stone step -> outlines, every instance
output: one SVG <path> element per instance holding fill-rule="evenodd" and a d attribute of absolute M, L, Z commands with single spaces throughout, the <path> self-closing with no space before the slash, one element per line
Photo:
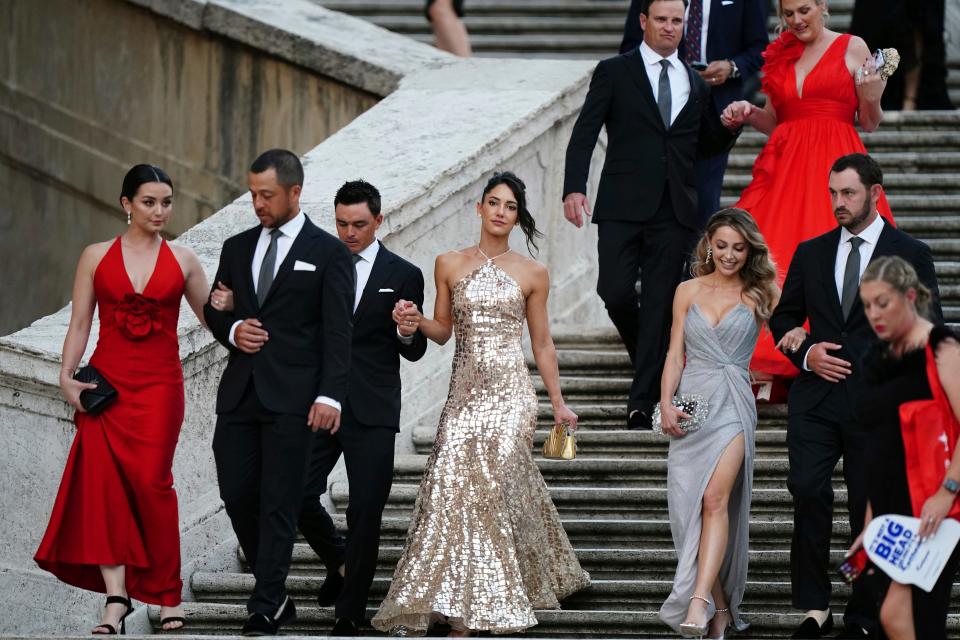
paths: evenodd
<path fill-rule="evenodd" d="M 925 194 L 953 194 L 960 193 L 960 173 L 884 173 L 884 187 L 890 194 L 919 191 Z M 723 186 L 725 190 L 740 193 L 751 183 L 752 176 L 745 173 L 727 173 L 724 179 Z M 953 213 L 960 221 L 960 210 Z"/>
<path fill-rule="evenodd" d="M 960 132 L 955 129 L 938 131 L 926 130 L 889 130 L 882 125 L 877 131 L 870 133 L 862 132 L 864 144 L 871 153 L 875 150 L 890 151 L 909 149 L 914 152 L 923 151 L 955 151 L 960 145 Z M 737 141 L 735 149 L 738 152 L 746 152 L 749 148 L 756 153 L 767 143 L 768 135 L 746 128 Z"/>
<path fill-rule="evenodd" d="M 577 430 L 578 452 L 576 457 L 585 459 L 597 457 L 620 456 L 641 456 L 648 457 L 652 455 L 666 456 L 668 440 L 662 436 L 646 431 L 632 431 L 624 428 L 616 429 L 592 429 L 584 427 Z M 786 456 L 786 430 L 757 431 L 755 442 L 759 458 L 764 455 Z M 434 443 L 435 427 L 418 426 L 413 433 L 413 442 L 418 453 L 429 453 Z M 534 438 L 534 449 L 539 450 L 546 438 L 547 430 L 536 431 Z"/>
<path fill-rule="evenodd" d="M 567 517 L 587 513 L 592 517 L 634 519 L 654 519 L 667 517 L 667 491 L 664 483 L 659 487 L 649 487 L 549 486 L 551 497 L 559 513 Z M 792 511 L 792 500 L 785 486 L 775 487 L 753 487 L 751 516 L 786 518 Z M 395 482 L 392 487 L 388 503 L 384 512 L 393 515 L 407 515 L 412 511 L 419 489 L 419 483 L 406 484 Z M 347 487 L 342 484 L 332 486 L 330 493 L 337 511 L 345 511 L 348 501 Z M 847 493 L 845 488 L 834 488 L 835 508 L 838 512 L 846 507 Z"/>
<path fill-rule="evenodd" d="M 523 634 L 529 637 L 560 638 L 585 637 L 647 638 L 676 637 L 675 633 L 661 623 L 655 609 L 626 611 L 547 610 L 535 612 L 539 624 Z M 247 615 L 245 606 L 241 605 L 184 602 L 188 628 L 183 632 L 165 632 L 183 636 L 207 634 L 224 635 L 236 635 Z M 802 613 L 766 613 L 744 610 L 744 616 L 750 623 L 749 637 L 754 640 L 785 637 L 797 627 L 802 620 Z M 334 622 L 333 609 L 311 606 L 306 602 L 299 602 L 297 620 L 283 629 L 286 635 L 322 635 L 328 633 Z M 952 636 L 960 631 L 960 615 L 950 614 L 947 621 L 948 632 Z M 159 607 L 150 606 L 149 618 L 155 629 L 159 629 Z M 841 614 L 835 610 L 835 624 L 842 625 Z M 376 608 L 368 608 L 366 613 L 369 620 L 376 612 Z M 367 635 L 380 635 L 366 628 L 362 631 Z"/>
<path fill-rule="evenodd" d="M 634 547 L 656 543 L 668 543 L 672 541 L 669 522 L 665 519 L 634 520 L 630 519 L 605 519 L 577 515 L 561 518 L 562 524 L 572 544 L 577 547 L 607 548 Z M 783 518 L 771 519 L 752 519 L 749 524 L 750 538 L 754 543 L 768 547 L 789 544 L 793 529 L 792 513 Z M 404 545 L 410 524 L 410 516 L 388 516 L 383 519 L 381 530 L 381 545 Z M 849 543 L 850 528 L 847 520 L 837 516 L 833 523 L 833 546 L 842 547 Z M 333 521 L 340 531 L 347 531 L 345 514 L 333 514 Z"/>
<path fill-rule="evenodd" d="M 676 555 L 671 541 L 659 544 L 652 542 L 643 547 L 605 548 L 575 548 L 576 555 L 582 567 L 598 579 L 671 579 L 676 569 Z M 750 575 L 754 577 L 772 575 L 781 580 L 789 573 L 789 540 L 776 548 L 764 549 L 751 546 L 749 552 Z M 312 549 L 306 543 L 295 543 L 289 575 L 317 577 L 325 574 L 325 569 Z M 378 574 L 387 577 L 391 576 L 402 553 L 403 545 L 381 545 L 377 568 Z M 848 544 L 838 544 L 830 549 L 830 566 L 838 566 L 842 562 Z M 249 570 L 242 552 L 238 550 L 238 557 L 245 568 Z"/>
<path fill-rule="evenodd" d="M 664 486 L 667 475 L 667 457 L 607 457 L 579 458 L 572 460 L 545 459 L 535 450 L 534 459 L 545 481 L 550 487 L 591 485 L 623 487 L 641 487 Z M 754 461 L 754 488 L 785 488 L 789 463 L 786 457 L 770 457 L 766 455 Z M 428 455 L 399 455 L 395 461 L 394 482 L 402 484 L 418 484 L 421 479 Z M 837 465 L 834 474 L 836 488 L 843 488 L 842 462 Z"/>
<path fill-rule="evenodd" d="M 634 579 L 601 579 L 593 578 L 590 587 L 567 598 L 563 603 L 564 607 L 586 610 L 629 610 L 658 608 L 668 596 L 673 585 L 672 580 Z M 197 572 L 192 578 L 191 587 L 195 595 L 207 603 L 238 604 L 244 603 L 253 589 L 254 579 L 251 573 L 215 573 Z M 791 586 L 789 582 L 777 581 L 747 581 L 743 607 L 752 611 L 776 613 L 790 609 Z M 289 576 L 286 582 L 287 592 L 299 603 L 312 604 L 324 580 L 323 574 L 319 576 Z M 372 584 L 368 606 L 377 608 L 390 587 L 391 577 L 377 577 Z M 850 593 L 850 587 L 841 581 L 833 581 L 831 606 L 841 609 Z M 954 585 L 953 596 L 960 594 L 960 585 Z M 952 605 L 952 612 L 957 613 L 960 607 L 959 603 Z"/>
<path fill-rule="evenodd" d="M 960 152 L 949 150 L 925 153 L 903 149 L 887 151 L 883 150 L 871 151 L 871 154 L 885 170 L 885 176 L 897 174 L 908 175 L 912 172 L 942 173 L 956 173 L 960 167 Z M 751 173 L 756 157 L 755 148 L 748 152 L 741 152 L 736 146 L 730 155 L 726 175 L 736 175 L 740 173 Z M 959 123 L 950 127 L 960 127 Z"/>

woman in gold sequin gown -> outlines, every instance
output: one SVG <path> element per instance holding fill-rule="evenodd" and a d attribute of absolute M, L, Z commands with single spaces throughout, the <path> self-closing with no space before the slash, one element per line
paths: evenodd
<path fill-rule="evenodd" d="M 428 337 L 441 345 L 456 334 L 456 348 L 448 398 L 440 419 L 434 447 L 425 469 L 406 543 L 388 594 L 371 624 L 379 630 L 406 635 L 423 635 L 433 622 L 447 622 L 456 637 L 480 630 L 502 633 L 516 632 L 537 625 L 534 609 L 557 609 L 561 599 L 589 585 L 589 575 L 581 569 L 531 452 L 539 405 L 521 347 L 522 326 L 526 318 L 536 362 L 552 403 L 555 419 L 576 426 L 577 416 L 565 406 L 561 393 L 556 355 L 545 310 L 550 278 L 544 265 L 509 250 L 508 238 L 514 226 L 521 226 L 529 245 L 538 233 L 526 207 L 523 183 L 511 173 L 498 173 L 489 182 L 476 209 L 482 225 L 479 246 L 438 256 L 435 269 L 437 292 L 433 321 L 401 301 L 393 313 L 397 323 L 413 323 Z"/>

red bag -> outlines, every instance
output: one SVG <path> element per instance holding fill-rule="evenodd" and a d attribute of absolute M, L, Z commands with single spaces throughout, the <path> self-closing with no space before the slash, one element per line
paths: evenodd
<path fill-rule="evenodd" d="M 929 344 L 926 348 L 926 367 L 929 382 L 933 396 L 932 400 L 921 400 L 904 403 L 900 406 L 901 431 L 904 445 L 907 478 L 914 516 L 919 517 L 925 501 L 940 488 L 951 462 L 960 432 L 960 426 L 940 382 L 933 352 Z M 955 500 L 947 517 L 960 520 L 960 500 Z"/>

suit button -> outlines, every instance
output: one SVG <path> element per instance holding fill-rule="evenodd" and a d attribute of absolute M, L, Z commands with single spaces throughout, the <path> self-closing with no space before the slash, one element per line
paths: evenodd
<path fill-rule="evenodd" d="M 840 333 L 841 338 L 846 338 L 848 334 L 848 333 L 844 331 Z"/>

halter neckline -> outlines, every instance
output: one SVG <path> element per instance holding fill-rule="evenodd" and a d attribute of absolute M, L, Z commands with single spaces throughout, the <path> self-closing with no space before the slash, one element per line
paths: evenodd
<path fill-rule="evenodd" d="M 511 252 L 513 250 L 508 248 L 506 251 L 492 257 L 490 257 L 482 250 L 478 243 L 477 247 L 477 251 L 485 258 L 487 262 L 492 262 L 498 258 Z"/>

